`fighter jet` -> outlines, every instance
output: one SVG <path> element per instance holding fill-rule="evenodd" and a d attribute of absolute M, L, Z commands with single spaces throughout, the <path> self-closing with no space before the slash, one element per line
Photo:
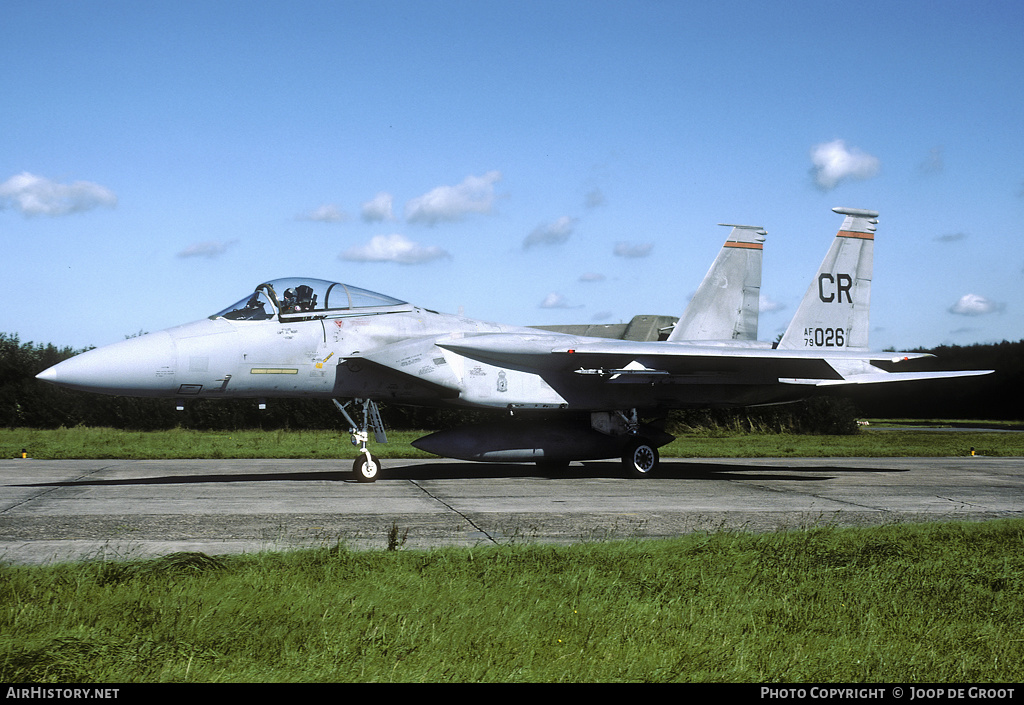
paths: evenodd
<path fill-rule="evenodd" d="M 44 370 L 37 378 L 62 386 L 107 394 L 174 398 L 229 398 L 330 397 L 349 423 L 353 444 L 360 448 L 352 470 L 359 481 L 374 482 L 382 466 L 366 445 L 371 429 L 380 441 L 386 440 L 376 402 L 471 409 L 502 409 L 510 415 L 507 422 L 464 427 L 430 434 L 412 445 L 441 456 L 493 462 L 529 462 L 557 466 L 573 461 L 620 457 L 629 476 L 648 477 L 659 465 L 658 449 L 673 437 L 640 421 L 675 408 L 785 403 L 850 385 L 903 382 L 984 374 L 992 371 L 888 372 L 880 365 L 929 356 L 921 353 L 870 353 L 866 347 L 873 243 L 877 212 L 836 207 L 846 218 L 793 320 L 776 349 L 750 340 L 749 291 L 738 297 L 737 316 L 711 315 L 710 321 L 733 320 L 732 332 L 715 325 L 705 334 L 727 339 L 682 340 L 701 325 L 685 314 L 667 341 L 615 340 L 485 322 L 437 312 L 350 285 L 316 279 L 279 279 L 259 284 L 254 291 L 209 318 L 91 350 Z"/>

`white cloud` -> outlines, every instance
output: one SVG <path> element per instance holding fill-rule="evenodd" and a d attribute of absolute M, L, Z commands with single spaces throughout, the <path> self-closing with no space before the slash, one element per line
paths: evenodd
<path fill-rule="evenodd" d="M 540 226 L 524 239 L 523 248 L 528 249 L 535 245 L 549 245 L 562 244 L 568 240 L 574 229 L 576 220 L 566 215 L 549 224 Z"/>
<path fill-rule="evenodd" d="M 381 222 L 394 220 L 393 209 L 393 197 L 390 193 L 384 192 L 380 192 L 372 199 L 362 204 L 361 216 L 364 221 L 369 222 Z"/>
<path fill-rule="evenodd" d="M 950 313 L 968 316 L 979 316 L 1002 311 L 1004 308 L 1004 304 L 996 302 L 976 294 L 966 294 L 959 299 L 955 304 L 948 309 Z"/>
<path fill-rule="evenodd" d="M 433 225 L 439 222 L 459 221 L 468 214 L 475 213 L 487 214 L 491 212 L 495 198 L 494 184 L 502 178 L 499 171 L 491 171 L 481 176 L 468 176 L 462 183 L 455 186 L 440 186 L 425 194 L 409 201 L 405 208 L 406 217 L 409 222 L 419 222 Z"/>
<path fill-rule="evenodd" d="M 61 216 L 90 210 L 102 206 L 114 208 L 117 204 L 117 196 L 110 190 L 93 182 L 80 181 L 69 184 L 61 184 L 27 172 L 23 172 L 10 178 L 0 185 L 0 210 L 10 206 L 28 216 L 44 215 L 49 216 Z"/>
<path fill-rule="evenodd" d="M 213 259 L 223 255 L 227 249 L 238 242 L 237 240 L 233 240 L 224 242 L 212 241 L 196 243 L 177 253 L 177 256 L 181 258 L 202 257 Z"/>
<path fill-rule="evenodd" d="M 603 274 L 594 272 L 589 272 L 582 274 L 579 278 L 579 282 L 591 283 L 605 281 L 607 277 Z"/>
<path fill-rule="evenodd" d="M 437 246 L 423 246 L 412 241 L 402 234 L 374 236 L 367 245 L 355 246 L 344 252 L 338 257 L 342 260 L 360 262 L 392 262 L 409 265 L 426 263 L 438 259 L 450 257 L 449 253 Z"/>
<path fill-rule="evenodd" d="M 298 217 L 302 220 L 331 223 L 336 222 L 346 221 L 349 217 L 335 205 L 331 204 L 324 204 L 307 214 Z"/>
<path fill-rule="evenodd" d="M 626 258 L 643 258 L 649 256 L 653 248 L 653 243 L 633 243 L 619 242 L 614 246 L 613 255 Z"/>
<path fill-rule="evenodd" d="M 572 306 L 569 302 L 563 295 L 553 292 L 548 294 L 540 304 L 540 308 L 553 309 L 583 308 L 581 306 Z"/>
<path fill-rule="evenodd" d="M 853 179 L 863 180 L 876 176 L 880 167 L 880 159 L 854 148 L 848 148 L 842 138 L 830 142 L 817 145 L 811 149 L 812 173 L 816 186 L 823 191 L 829 191 L 836 187 L 842 180 Z"/>
<path fill-rule="evenodd" d="M 763 294 L 760 294 L 759 299 L 759 313 L 770 313 L 780 311 L 786 308 L 784 304 L 773 300 Z"/>

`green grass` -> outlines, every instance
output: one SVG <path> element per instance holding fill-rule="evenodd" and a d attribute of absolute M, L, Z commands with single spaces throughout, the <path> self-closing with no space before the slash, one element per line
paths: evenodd
<path fill-rule="evenodd" d="M 201 431 L 181 429 L 162 431 L 125 431 L 109 428 L 74 427 L 49 430 L 16 428 L 0 431 L 0 441 L 6 457 L 17 457 L 24 448 L 33 459 L 125 459 L 202 458 L 225 459 L 250 458 L 328 458 L 353 459 L 356 451 L 347 432 L 287 430 Z M 389 433 L 389 445 L 372 444 L 372 452 L 385 457 L 401 457 L 418 458 L 435 457 L 411 447 L 408 442 L 421 435 L 413 433 Z"/>
<path fill-rule="evenodd" d="M 42 459 L 276 458 L 333 458 L 350 460 L 356 453 L 345 431 L 196 431 L 180 429 L 152 432 L 124 431 L 106 428 L 75 427 L 47 430 L 18 428 L 0 430 L 0 457 L 16 458 L 24 448 L 31 458 Z M 660 450 L 662 457 L 878 457 L 898 456 L 933 457 L 969 455 L 972 447 L 979 456 L 1024 456 L 1024 434 L 945 431 L 864 430 L 854 435 L 834 436 L 712 431 L 685 433 Z M 383 458 L 434 458 L 408 444 L 428 432 L 420 431 L 391 432 L 388 445 L 371 443 L 371 451 Z"/>
<path fill-rule="evenodd" d="M 725 457 L 943 457 L 968 456 L 973 448 L 977 455 L 1011 457 L 1024 456 L 1024 434 L 953 431 L 934 432 L 924 431 L 881 431 L 864 430 L 857 434 L 837 436 L 784 434 L 698 433 L 683 435 L 661 449 L 662 458 Z"/>
<path fill-rule="evenodd" d="M 879 427 L 925 426 L 936 428 L 978 428 L 1002 430 L 1024 430 L 1024 422 L 1016 420 L 973 420 L 951 419 L 909 419 L 896 418 L 892 419 L 866 419 L 870 426 Z"/>
<path fill-rule="evenodd" d="M 44 567 L 0 567 L 0 682 L 277 682 L 286 681 L 517 682 L 703 681 L 748 682 L 1022 682 L 1024 674 L 1024 520 L 1001 520 L 976 524 L 938 524 L 849 529 L 821 527 L 772 534 L 714 533 L 669 540 L 593 543 L 565 546 L 514 545 L 426 551 L 355 552 L 340 546 L 291 553 L 215 558 L 199 554 L 177 554 L 152 561 L 98 562 Z"/>

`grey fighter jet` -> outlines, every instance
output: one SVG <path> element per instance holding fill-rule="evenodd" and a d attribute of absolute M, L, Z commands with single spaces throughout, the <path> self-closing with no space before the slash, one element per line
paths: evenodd
<path fill-rule="evenodd" d="M 441 456 L 496 462 L 532 462 L 555 466 L 578 460 L 620 457 L 628 474 L 643 478 L 657 469 L 660 448 L 672 437 L 640 421 L 676 407 L 743 406 L 788 402 L 849 385 L 900 382 L 984 374 L 991 371 L 887 372 L 879 364 L 927 356 L 919 353 L 871 353 L 866 348 L 873 239 L 878 215 L 872 211 L 836 208 L 846 218 L 790 326 L 777 348 L 752 340 L 757 324 L 750 301 L 751 268 L 722 289 L 734 302 L 700 322 L 710 303 L 697 303 L 693 316 L 684 314 L 668 341 L 616 340 L 484 322 L 440 313 L 349 285 L 314 279 L 279 279 L 258 285 L 254 292 L 208 318 L 86 352 L 39 373 L 40 379 L 66 387 L 109 394 L 174 398 L 228 398 L 321 397 L 333 399 L 350 424 L 353 443 L 360 447 L 353 469 L 358 481 L 372 482 L 380 475 L 380 462 L 367 448 L 370 430 L 386 441 L 376 402 L 430 406 L 507 410 L 509 421 L 442 431 L 414 441 L 415 446 Z M 757 282 L 760 278 L 760 249 L 741 246 L 733 249 L 756 252 Z"/>

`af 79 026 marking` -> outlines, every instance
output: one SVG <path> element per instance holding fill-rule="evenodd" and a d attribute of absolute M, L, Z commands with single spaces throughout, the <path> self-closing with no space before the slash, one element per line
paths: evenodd
<path fill-rule="evenodd" d="M 840 328 L 808 328 L 804 330 L 805 347 L 845 347 L 846 333 L 844 329 Z"/>

